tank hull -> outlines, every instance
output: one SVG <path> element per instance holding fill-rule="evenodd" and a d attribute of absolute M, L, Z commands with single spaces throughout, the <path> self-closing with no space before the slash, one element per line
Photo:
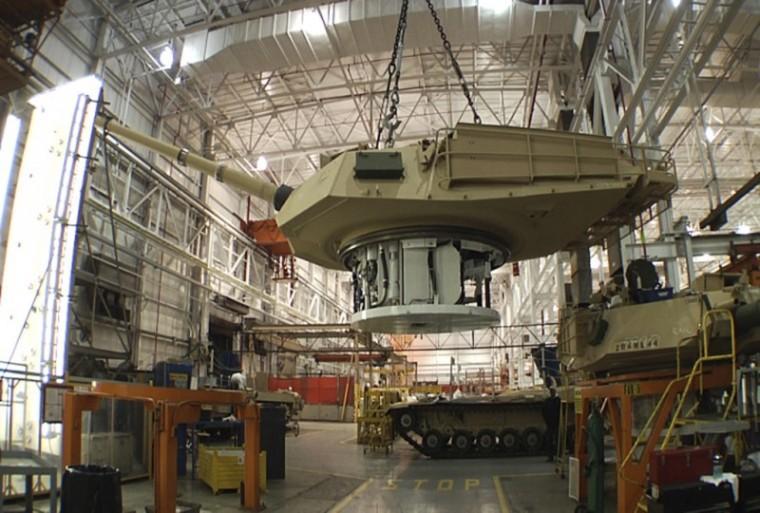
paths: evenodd
<path fill-rule="evenodd" d="M 395 432 L 421 453 L 432 458 L 472 458 L 540 454 L 546 446 L 546 429 L 542 414 L 543 401 L 547 395 L 541 392 L 527 397 L 504 397 L 445 400 L 428 403 L 399 404 L 391 407 L 388 413 L 392 418 Z"/>
<path fill-rule="evenodd" d="M 708 309 L 725 313 L 708 319 L 711 354 L 731 354 L 729 315 L 735 318 L 736 354 L 750 354 L 760 351 L 760 322 L 755 312 L 760 304 L 760 291 L 748 288 L 741 297 L 743 306 L 736 307 L 736 291 L 725 289 L 675 297 L 671 299 L 640 304 L 631 304 L 604 310 L 579 310 L 563 319 L 560 336 L 560 357 L 569 372 L 581 371 L 596 376 L 613 375 L 643 371 L 680 368 L 689 370 L 700 354 L 700 346 L 704 344 L 701 331 Z M 600 322 L 605 324 L 605 329 L 599 329 Z"/>

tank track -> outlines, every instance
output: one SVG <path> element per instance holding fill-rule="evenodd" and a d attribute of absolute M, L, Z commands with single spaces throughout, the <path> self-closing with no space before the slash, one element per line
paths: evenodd
<path fill-rule="evenodd" d="M 433 450 L 425 446 L 421 442 L 427 432 L 422 432 L 416 428 L 407 430 L 400 429 L 397 416 L 393 417 L 394 432 L 403 439 L 416 450 L 422 454 L 432 459 L 461 459 L 528 456 L 542 454 L 545 446 L 544 433 L 544 426 L 540 425 L 532 426 L 528 429 L 538 429 L 541 433 L 541 446 L 538 450 L 528 451 L 522 443 L 515 449 L 507 451 L 499 442 L 494 448 L 485 451 L 473 443 L 465 453 L 448 444 L 439 449 Z M 540 416 L 541 405 L 536 403 L 507 403 L 496 406 L 489 404 L 490 408 L 503 408 L 509 410 L 533 410 Z M 468 408 L 468 405 L 459 405 L 448 403 L 444 408 L 454 411 Z M 510 429 L 511 425 L 503 425 L 501 429 Z M 472 433 L 476 433 L 479 429 L 473 429 Z M 487 405 L 479 405 L 475 407 L 484 407 Z"/>

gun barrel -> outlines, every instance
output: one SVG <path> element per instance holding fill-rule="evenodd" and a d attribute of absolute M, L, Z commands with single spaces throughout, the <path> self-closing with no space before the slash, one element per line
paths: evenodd
<path fill-rule="evenodd" d="M 253 176 L 237 167 L 224 165 L 198 155 L 185 148 L 170 144 L 131 129 L 103 116 L 99 116 L 96 120 L 96 124 L 108 132 L 150 149 L 170 159 L 176 159 L 180 164 L 188 166 L 215 178 L 221 182 L 226 183 L 237 189 L 274 204 L 277 210 L 286 198 L 278 198 L 278 188 L 273 183 Z"/>

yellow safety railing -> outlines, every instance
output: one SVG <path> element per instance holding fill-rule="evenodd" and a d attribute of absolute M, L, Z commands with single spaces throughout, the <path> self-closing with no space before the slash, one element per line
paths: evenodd
<path fill-rule="evenodd" d="M 714 309 L 704 313 L 702 321 L 702 340 L 699 346 L 699 357 L 692 367 L 691 371 L 688 376 L 681 376 L 680 348 L 691 339 L 678 342 L 676 349 L 677 362 L 676 367 L 677 373 L 676 378 L 670 381 L 659 400 L 618 469 L 620 479 L 627 479 L 622 471 L 633 458 L 638 448 L 650 434 L 649 432 L 666 398 L 675 384 L 687 379 L 677 406 L 660 447 L 664 450 L 669 445 L 676 424 L 680 421 L 679 417 L 685 403 L 690 389 L 696 376 L 700 376 L 700 387 L 702 391 L 703 379 L 703 367 L 705 363 L 731 359 L 732 368 L 736 368 L 736 344 L 734 320 L 730 311 L 723 309 Z M 708 321 L 720 315 L 725 317 L 729 322 L 731 349 L 730 353 L 711 355 L 709 349 L 709 342 Z M 722 418 L 725 420 L 736 397 L 736 373 L 732 371 L 732 390 Z M 636 506 L 636 511 L 649 511 L 642 491 L 642 496 Z M 692 414 L 695 408 L 692 408 L 688 414 Z"/>
<path fill-rule="evenodd" d="M 618 472 L 622 475 L 623 469 L 633 457 L 637 449 L 644 441 L 649 430 L 651 430 L 653 422 L 671 389 L 675 384 L 688 378 L 684 376 L 672 380 L 667 386 L 647 420 L 644 426 L 640 431 L 631 447 L 620 466 Z"/>
<path fill-rule="evenodd" d="M 694 364 L 665 435 L 661 445 L 662 450 L 669 445 L 675 426 L 679 420 L 681 411 L 684 405 L 695 376 L 700 374 L 700 387 L 702 380 L 702 371 L 704 364 L 709 362 L 731 360 L 732 368 L 736 368 L 736 344 L 734 320 L 730 311 L 723 309 L 716 309 L 705 312 L 702 324 L 702 337 L 701 356 Z M 730 345 L 730 353 L 711 355 L 709 349 L 710 336 L 708 330 L 708 320 L 720 315 L 725 317 L 729 321 Z M 730 411 L 731 405 L 736 396 L 736 374 L 732 371 L 732 390 L 723 415 L 724 420 Z"/>

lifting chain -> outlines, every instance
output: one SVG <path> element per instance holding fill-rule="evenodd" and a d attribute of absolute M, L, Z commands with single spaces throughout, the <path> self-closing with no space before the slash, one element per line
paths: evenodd
<path fill-rule="evenodd" d="M 391 59 L 387 68 L 388 77 L 385 94 L 381 107 L 379 124 L 376 142 L 376 147 L 379 148 L 383 130 L 387 130 L 385 142 L 385 147 L 393 147 L 395 140 L 395 133 L 401 123 L 398 117 L 398 108 L 400 100 L 399 85 L 403 52 L 404 39 L 406 31 L 408 6 L 409 0 L 403 0 L 396 33 Z"/>
<path fill-rule="evenodd" d="M 385 93 L 381 106 L 375 147 L 379 149 L 383 131 L 387 131 L 385 141 L 385 147 L 393 147 L 397 130 L 401 124 L 397 114 L 400 101 L 399 84 L 403 52 L 404 41 L 407 25 L 407 17 L 409 0 L 403 0 L 400 14 L 391 58 L 386 72 L 388 75 Z M 473 120 L 477 125 L 483 122 L 477 112 L 471 92 L 460 66 L 452 50 L 451 44 L 446 34 L 437 12 L 433 5 L 432 0 L 425 0 L 452 65 L 469 107 L 473 114 Z"/>
<path fill-rule="evenodd" d="M 451 61 L 452 66 L 456 72 L 458 80 L 464 95 L 473 114 L 473 122 L 481 125 L 482 121 L 476 110 L 472 96 L 466 80 L 460 66 L 453 53 L 450 41 L 448 39 L 437 12 L 433 5 L 432 0 L 426 0 L 427 5 L 443 43 L 443 47 L 447 52 Z"/>

